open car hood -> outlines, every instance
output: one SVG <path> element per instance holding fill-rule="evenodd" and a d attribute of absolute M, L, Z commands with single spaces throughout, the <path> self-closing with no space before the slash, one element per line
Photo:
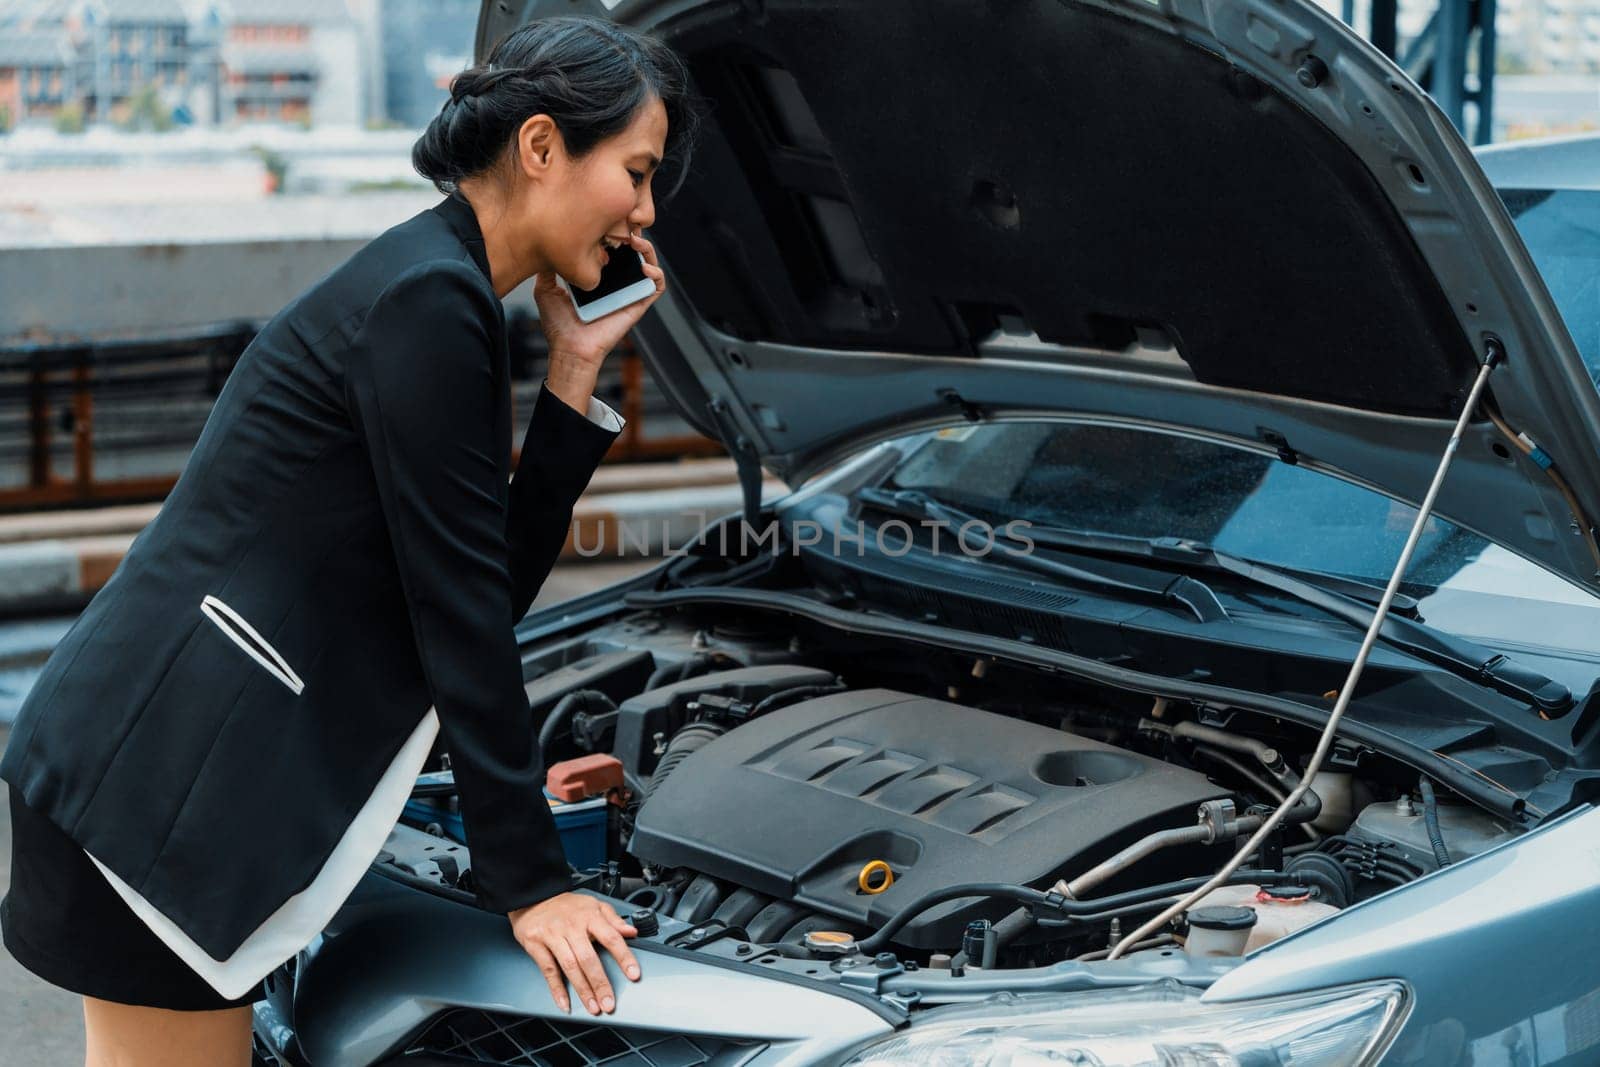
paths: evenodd
<path fill-rule="evenodd" d="M 583 11 L 657 34 L 688 58 L 711 113 L 683 192 L 660 210 L 651 234 L 669 274 L 669 291 L 638 328 L 640 344 L 663 386 L 693 425 L 723 440 L 752 473 L 757 460 L 792 484 L 871 441 L 964 419 L 1071 417 L 1180 430 L 1259 447 L 1415 502 L 1422 498 L 1480 359 L 1495 340 L 1506 354 L 1488 389 L 1506 423 L 1539 445 L 1530 459 L 1484 418 L 1471 426 L 1437 502 L 1440 514 L 1596 590 L 1595 532 L 1577 513 L 1600 515 L 1600 399 L 1534 265 L 1487 179 L 1443 114 L 1395 66 L 1338 20 L 1300 0 L 484 0 L 476 53 L 535 16 Z M 1541 464 L 1549 460 L 1572 487 L 1570 500 Z"/>

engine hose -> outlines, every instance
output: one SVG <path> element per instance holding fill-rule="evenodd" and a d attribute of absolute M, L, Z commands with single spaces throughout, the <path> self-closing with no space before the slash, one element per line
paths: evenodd
<path fill-rule="evenodd" d="M 848 687 L 836 679 L 833 683 L 805 685 L 779 690 L 768 695 L 757 702 L 752 709 L 750 717 L 754 717 L 770 710 L 777 705 L 802 697 L 822 695 L 840 691 Z"/>
<path fill-rule="evenodd" d="M 569 724 L 578 710 L 603 713 L 617 710 L 617 705 L 605 692 L 593 689 L 576 689 L 564 695 L 546 717 L 539 730 L 538 746 L 541 759 L 548 767 L 550 750 L 558 736 Z"/>
<path fill-rule="evenodd" d="M 1247 766 L 1227 752 L 1202 744 L 1196 744 L 1195 751 L 1211 760 L 1231 769 L 1259 789 L 1274 802 L 1280 804 L 1287 799 L 1287 792 Z M 1317 841 L 1321 836 L 1310 824 L 1320 813 L 1320 799 L 1313 790 L 1308 789 L 1297 807 L 1308 810 L 1313 801 L 1316 805 L 1315 813 L 1306 819 L 1301 811 L 1292 811 L 1285 821 L 1296 823 L 1312 842 Z"/>
<path fill-rule="evenodd" d="M 1431 780 L 1424 774 L 1420 777 L 1419 786 L 1423 802 L 1425 826 L 1436 863 L 1441 869 L 1452 863 L 1446 848 L 1439 823 L 1436 799 Z"/>
<path fill-rule="evenodd" d="M 1286 811 L 1283 817 L 1283 821 L 1292 824 L 1308 824 L 1314 822 L 1322 814 L 1322 803 L 1320 797 L 1315 791 L 1308 788 L 1303 794 L 1298 804 Z"/>
<path fill-rule="evenodd" d="M 1400 862 L 1380 860 L 1375 866 L 1375 870 L 1386 872 L 1407 881 L 1413 881 L 1421 876 L 1419 872 Z"/>
<path fill-rule="evenodd" d="M 995 923 L 992 928 L 997 948 L 1004 948 L 1034 927 L 1036 921 L 1031 909 L 1024 907 L 1016 910 Z"/>
<path fill-rule="evenodd" d="M 645 683 L 644 691 L 649 691 L 707 671 L 716 663 L 716 657 L 713 653 L 700 652 L 675 664 L 665 664 L 655 669 Z"/>
<path fill-rule="evenodd" d="M 687 724 L 675 734 L 663 753 L 645 788 L 642 805 L 647 803 L 661 784 L 682 761 L 728 731 L 726 726 L 709 720 Z"/>
<path fill-rule="evenodd" d="M 1189 891 L 1206 883 L 1207 877 L 1198 876 L 1089 900 L 1074 900 L 1055 893 L 1047 893 L 1030 887 L 1007 883 L 972 883 L 958 884 L 931 891 L 911 901 L 887 920 L 875 933 L 859 942 L 859 951 L 870 955 L 883 950 L 900 930 L 919 915 L 938 904 L 967 897 L 985 897 L 1009 899 L 1030 907 L 1043 905 L 1067 918 L 1086 918 L 1111 910 Z M 1282 882 L 1281 872 L 1240 869 L 1233 872 L 1221 884 Z"/>
<path fill-rule="evenodd" d="M 1037 905 L 1046 903 L 1051 899 L 1045 892 L 1025 886 L 1007 883 L 963 883 L 949 886 L 926 893 L 912 901 L 893 915 L 875 932 L 858 943 L 859 951 L 871 955 L 886 948 L 895 934 L 924 911 L 946 901 L 968 897 L 993 897 L 1013 900 L 1026 905 Z"/>
<path fill-rule="evenodd" d="M 1179 900 L 1182 894 L 1205 882 L 1206 878 L 1198 876 L 1177 882 L 1092 901 L 1080 902 L 1086 905 L 1093 903 L 1096 907 L 1070 913 L 1061 918 L 1037 918 L 1034 925 L 1048 929 L 1095 924 L 1159 909 Z M 1294 884 L 1292 879 L 1278 871 L 1241 869 L 1232 873 L 1221 885 L 1252 885 Z M 1150 892 L 1157 889 L 1166 890 L 1167 896 L 1149 896 Z"/>
<path fill-rule="evenodd" d="M 1163 934 L 1156 935 L 1130 947 L 1127 951 L 1134 952 L 1157 948 L 1176 943 L 1176 938 L 1171 934 Z M 1111 949 L 1107 948 L 1086 953 L 1072 958 L 1072 962 L 1089 962 L 1103 959 L 1110 954 Z"/>
<path fill-rule="evenodd" d="M 1380 869 L 1374 871 L 1369 875 L 1361 875 L 1373 881 L 1386 882 L 1395 886 L 1403 886 L 1409 884 L 1408 880 L 1392 872 Z"/>

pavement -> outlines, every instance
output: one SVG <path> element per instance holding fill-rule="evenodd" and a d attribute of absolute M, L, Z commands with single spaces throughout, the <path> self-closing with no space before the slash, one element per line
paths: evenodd
<path fill-rule="evenodd" d="M 44 982 L 20 966 L 0 946 L 0 1067 L 82 1067 L 85 1056 L 81 997 Z M 52 618 L 0 624 L 0 699 L 8 699 L 11 709 L 0 705 L 0 752 L 8 740 L 14 707 L 37 671 L 37 665 L 4 669 L 8 648 L 14 660 L 18 649 L 48 647 L 72 624 L 70 615 Z M 533 605 L 537 609 L 623 580 L 655 564 L 654 560 L 632 559 L 558 565 L 547 579 Z M 11 837 L 8 790 L 0 785 L 0 896 L 8 890 L 10 881 Z"/>
<path fill-rule="evenodd" d="M 0 1048 L 0 1067 L 82 1067 L 85 1058 L 82 1001 L 78 995 L 43 982 L 19 965 L 0 946 L 0 1033 L 8 1036 Z M 11 846 L 9 791 L 0 788 L 0 859 L 0 896 L 9 890 Z M 0 724 L 0 752 L 8 739 L 10 726 Z"/>

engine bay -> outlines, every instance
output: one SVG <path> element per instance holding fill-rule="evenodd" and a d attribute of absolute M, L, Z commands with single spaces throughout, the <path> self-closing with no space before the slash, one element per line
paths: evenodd
<path fill-rule="evenodd" d="M 748 941 L 770 957 L 839 960 L 890 950 L 914 968 L 1010 967 L 1106 957 L 1126 932 L 1206 880 L 1295 787 L 1318 736 L 1307 726 L 1261 715 L 1113 690 L 1003 660 L 841 633 L 782 615 L 722 610 L 636 611 L 581 635 L 536 646 L 525 659 L 526 686 L 550 776 L 595 815 L 592 855 L 606 858 L 574 872 L 575 884 L 626 900 L 634 909 Z M 1414 769 L 1369 748 L 1335 750 L 1298 808 L 1235 875 L 1163 931 L 1126 949 L 1236 955 L 1515 836 L 1520 828 L 1418 778 Z M 408 806 L 411 842 L 394 839 L 382 860 L 445 892 L 471 893 L 470 856 L 454 843 L 446 860 L 419 839 L 447 837 L 454 800 L 447 786 L 429 789 L 432 818 Z M 448 753 L 434 753 L 435 767 L 448 772 Z"/>

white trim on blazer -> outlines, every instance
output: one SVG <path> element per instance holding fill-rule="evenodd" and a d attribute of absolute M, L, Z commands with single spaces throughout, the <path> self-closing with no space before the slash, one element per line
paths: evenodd
<path fill-rule="evenodd" d="M 224 634 L 253 659 L 298 696 L 303 690 L 304 683 L 283 657 L 261 634 L 233 609 L 213 595 L 208 594 L 202 598 L 201 611 L 222 630 Z M 245 640 L 233 626 L 237 627 L 259 646 L 260 650 Z"/>
<path fill-rule="evenodd" d="M 288 959 L 312 942 L 324 929 L 364 875 L 398 821 L 438 733 L 438 716 L 431 707 L 408 739 L 313 881 L 301 892 L 289 898 L 224 961 L 212 958 L 171 921 L 91 854 L 85 852 L 138 917 L 191 968 L 225 998 L 235 1000 Z"/>

